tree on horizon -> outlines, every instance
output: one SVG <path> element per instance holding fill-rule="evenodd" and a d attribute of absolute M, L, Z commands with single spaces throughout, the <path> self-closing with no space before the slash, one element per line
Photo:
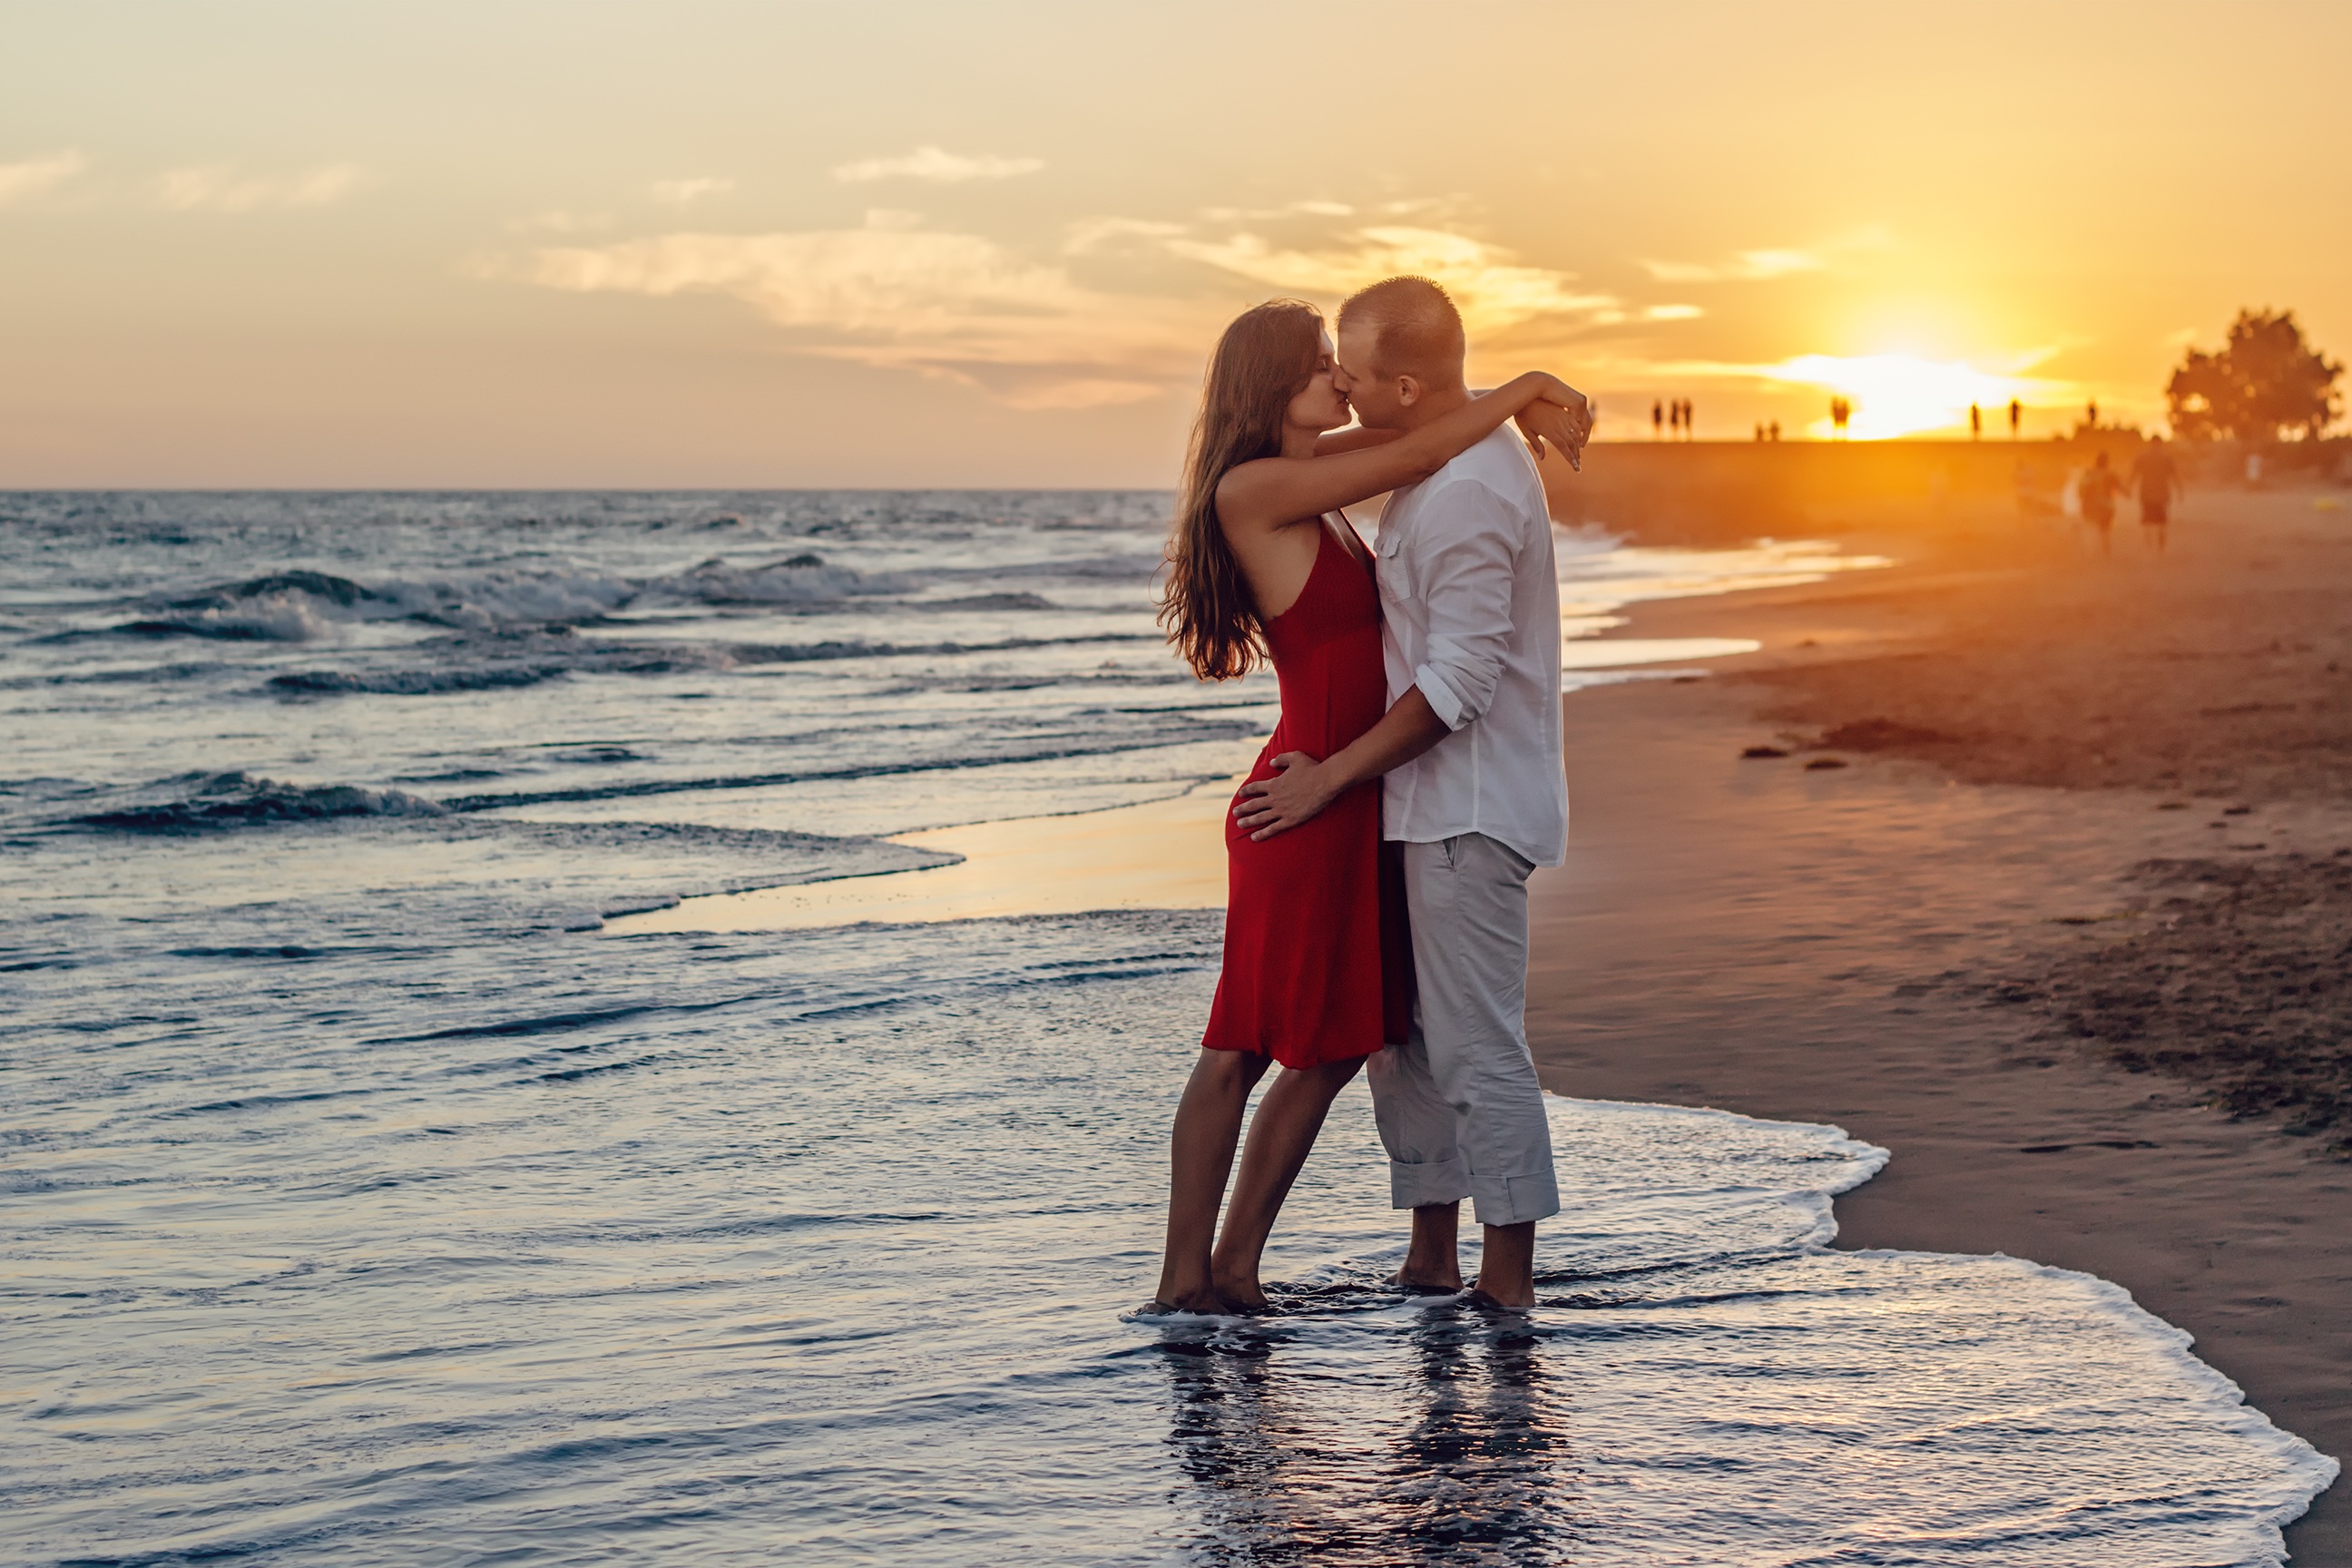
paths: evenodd
<path fill-rule="evenodd" d="M 2224 437 L 2253 442 L 2319 438 L 2343 410 L 2335 384 L 2346 367 L 2308 345 L 2292 310 L 2240 310 L 2223 347 L 2212 354 L 2190 348 L 2165 388 L 2169 419 L 2176 437 L 2198 441 Z"/>

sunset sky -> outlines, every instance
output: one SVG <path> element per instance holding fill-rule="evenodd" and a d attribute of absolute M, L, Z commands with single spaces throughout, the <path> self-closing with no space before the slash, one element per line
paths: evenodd
<path fill-rule="evenodd" d="M 1208 344 L 1237 309 L 1278 293 L 1324 303 L 1389 272 L 1423 271 L 1454 288 L 1472 327 L 1474 380 L 1548 367 L 1598 395 L 1604 438 L 1646 436 L 1653 397 L 1692 397 L 1702 438 L 1745 439 L 1760 418 L 1804 435 L 1843 390 L 1864 436 L 1950 429 L 1969 403 L 2024 399 L 2029 436 L 2071 425 L 2083 400 L 2148 424 L 2183 342 L 2214 345 L 2240 305 L 2292 307 L 2324 348 L 2352 353 L 2352 184 L 2343 135 L 2352 7 L 2337 5 L 1613 5 L 527 3 L 7 3 L 0 28 L 0 486 L 1167 485 Z"/>

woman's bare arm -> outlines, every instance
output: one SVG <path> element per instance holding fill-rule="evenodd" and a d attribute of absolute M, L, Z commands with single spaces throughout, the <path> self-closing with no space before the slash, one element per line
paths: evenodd
<path fill-rule="evenodd" d="M 1219 519 L 1229 531 L 1276 529 L 1425 479 L 1535 401 L 1554 402 L 1574 412 L 1584 408 L 1583 395 L 1545 373 L 1529 372 L 1395 439 L 1347 451 L 1302 458 L 1271 458 L 1243 464 L 1226 474 L 1217 489 Z"/>
<path fill-rule="evenodd" d="M 1384 445 L 1402 437 L 1403 432 L 1357 426 L 1325 433 L 1318 437 L 1315 455 L 1318 458 Z"/>

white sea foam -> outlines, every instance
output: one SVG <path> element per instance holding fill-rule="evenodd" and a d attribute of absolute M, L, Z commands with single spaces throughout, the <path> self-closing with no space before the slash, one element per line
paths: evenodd
<path fill-rule="evenodd" d="M 855 836 L 1143 798 L 1242 765 L 1273 716 L 1271 679 L 1201 688 L 1158 645 L 1148 595 L 1165 496 L 857 496 L 29 498 L 7 513 L 11 752 L 0 938 L 8 958 L 3 1384 L 24 1394 L 0 1428 L 13 1559 L 165 1562 L 218 1553 L 345 1567 L 511 1556 L 739 1563 L 2105 1563 L 2275 1562 L 2275 1525 L 2330 1473 L 2109 1286 L 2012 1260 L 1825 1251 L 1832 1194 L 1881 1157 L 1829 1130 L 1663 1108 L 1554 1104 L 1571 1208 L 1544 1229 L 1545 1308 L 1528 1329 L 1381 1291 L 1401 1237 L 1360 1087 L 1344 1096 L 1275 1240 L 1282 1315 L 1213 1327 L 1124 1324 L 1156 1268 L 1167 1130 L 1218 962 L 1217 917 L 1151 911 L 739 935 L 594 938 L 559 930 L 688 892 L 889 870 L 922 858 Z M 1563 584 L 1592 605 L 1811 574 L 1820 552 L 1650 559 L 1589 539 L 1562 546 Z M 109 629 L 177 617 L 198 640 Z"/>
<path fill-rule="evenodd" d="M 171 1038 L 40 1050 L 0 1212 L 16 1263 L 6 1373 L 31 1415 L 0 1430 L 0 1465 L 24 1478 L 10 1524 L 24 1560 L 253 1551 L 288 1562 L 395 1563 L 499 1550 L 806 1563 L 1196 1563 L 1959 1565 L 2040 1568 L 2278 1563 L 2278 1529 L 2332 1473 L 2111 1285 L 2011 1259 L 1827 1251 L 1831 1194 L 1869 1176 L 1884 1154 L 1832 1129 L 1667 1107 L 1551 1101 L 1568 1212 L 1542 1228 L 1538 1311 L 1499 1321 L 1381 1289 L 1402 1237 L 1360 1082 L 1342 1095 L 1268 1255 L 1281 1312 L 1268 1319 L 1124 1321 L 1155 1268 L 1167 1125 L 1213 976 L 1214 917 L 1141 915 L 600 943 L 590 985 L 562 950 L 409 951 L 392 967 L 316 942 L 277 959 L 248 946 L 180 983 L 214 1031 L 257 1041 L 176 1072 Z M 205 1420 L 181 1417 L 188 1368 L 203 1369 Z"/>

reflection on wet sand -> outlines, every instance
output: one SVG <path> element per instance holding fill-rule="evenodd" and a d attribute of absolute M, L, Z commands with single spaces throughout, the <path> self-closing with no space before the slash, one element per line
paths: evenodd
<path fill-rule="evenodd" d="M 1573 1542 L 1577 1508 L 1569 1483 L 1574 1466 L 1565 1440 L 1566 1394 L 1546 1363 L 1544 1338 L 1523 1320 L 1490 1320 L 1450 1307 L 1418 1312 L 1400 1334 L 1390 1312 L 1307 1327 L 1176 1320 L 1159 1342 L 1172 1393 L 1171 1442 L 1192 1489 L 1178 1503 L 1197 1517 L 1199 1561 L 1249 1568 L 1279 1564 L 1523 1563 L 1553 1560 Z"/>
<path fill-rule="evenodd" d="M 872 922 L 919 923 L 1015 915 L 1064 914 L 1120 909 L 1221 908 L 1225 897 L 1224 816 L 1239 778 L 1204 783 L 1174 798 L 1106 810 L 978 823 L 895 836 L 893 842 L 961 856 L 961 861 L 909 875 L 874 875 L 688 900 L 677 907 L 609 921 L 609 934 L 804 929 Z"/>

